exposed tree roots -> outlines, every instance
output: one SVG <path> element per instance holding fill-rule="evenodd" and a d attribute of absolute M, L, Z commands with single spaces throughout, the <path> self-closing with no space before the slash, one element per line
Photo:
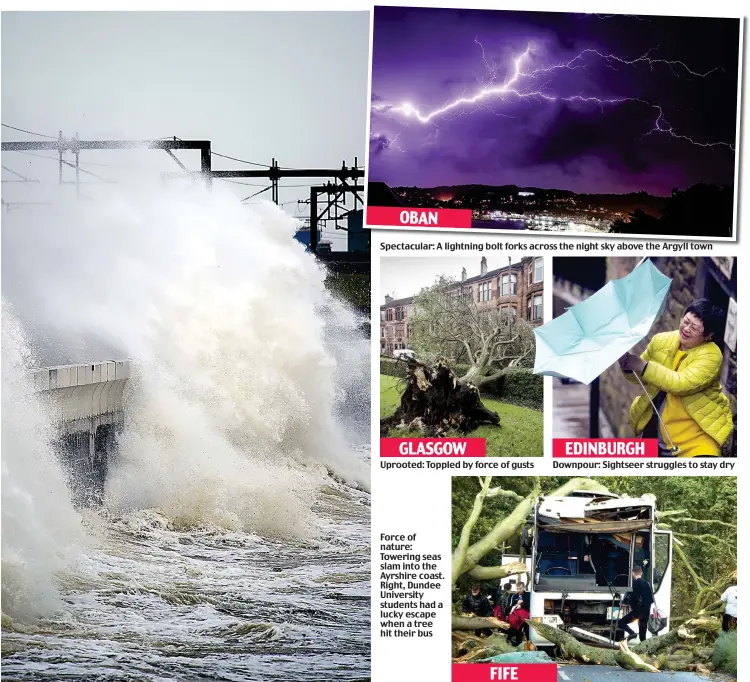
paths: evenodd
<path fill-rule="evenodd" d="M 447 364 L 439 362 L 433 367 L 408 358 L 408 373 L 405 379 L 405 387 L 399 406 L 393 415 L 381 420 L 381 436 L 393 435 L 391 430 L 398 427 L 416 428 L 423 431 L 427 437 L 436 437 L 443 436 L 450 431 L 466 433 L 483 424 L 500 425 L 499 415 L 483 406 L 478 389 L 472 385 L 459 383 L 457 377 Z"/>

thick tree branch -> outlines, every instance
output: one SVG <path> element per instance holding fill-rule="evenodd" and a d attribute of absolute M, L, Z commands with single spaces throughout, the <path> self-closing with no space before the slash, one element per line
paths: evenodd
<path fill-rule="evenodd" d="M 479 580 L 498 580 L 514 574 L 526 574 L 528 571 L 525 563 L 519 562 L 513 562 L 513 563 L 500 566 L 476 566 L 468 572 L 468 575 Z"/>
<path fill-rule="evenodd" d="M 475 497 L 474 503 L 470 514 L 462 529 L 458 544 L 453 554 L 452 565 L 452 578 L 454 583 L 461 574 L 461 570 L 466 556 L 466 552 L 469 545 L 471 534 L 478 520 L 482 510 L 484 500 L 487 495 L 492 478 L 491 476 L 486 476 L 482 482 L 482 487 Z"/>

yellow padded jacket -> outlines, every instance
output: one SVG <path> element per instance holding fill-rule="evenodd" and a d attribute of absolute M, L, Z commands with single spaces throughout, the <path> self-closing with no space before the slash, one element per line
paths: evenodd
<path fill-rule="evenodd" d="M 640 357 L 648 363 L 642 378 L 648 392 L 652 399 L 661 391 L 681 397 L 684 408 L 700 427 L 721 446 L 733 431 L 733 419 L 729 400 L 723 392 L 719 380 L 723 359 L 722 353 L 715 343 L 708 342 L 688 351 L 676 372 L 668 368 L 673 366 L 675 355 L 680 347 L 680 333 L 676 331 L 656 334 Z M 653 415 L 653 408 L 645 395 L 641 394 L 632 403 L 630 413 L 630 425 L 636 435 L 641 434 Z M 627 379 L 637 385 L 637 381 L 631 373 L 625 372 Z"/>

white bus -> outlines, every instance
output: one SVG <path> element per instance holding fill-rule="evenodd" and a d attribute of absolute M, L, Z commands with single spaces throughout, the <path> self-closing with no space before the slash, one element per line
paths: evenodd
<path fill-rule="evenodd" d="M 612 647 L 616 639 L 616 622 L 630 610 L 621 600 L 632 588 L 632 567 L 637 564 L 643 568 L 645 578 L 652 586 L 655 600 L 661 613 L 666 617 L 666 626 L 659 634 L 669 631 L 671 587 L 672 538 L 670 531 L 655 529 L 656 499 L 651 495 L 635 498 L 585 491 L 576 491 L 565 497 L 541 497 L 536 500 L 532 513 L 522 531 L 522 540 L 528 573 L 526 589 L 530 592 L 530 619 L 563 629 L 578 639 L 593 644 Z M 529 628 L 531 641 L 542 647 L 552 644 Z M 519 560 L 519 555 L 503 555 L 503 564 Z M 638 624 L 635 620 L 630 627 L 637 631 Z"/>

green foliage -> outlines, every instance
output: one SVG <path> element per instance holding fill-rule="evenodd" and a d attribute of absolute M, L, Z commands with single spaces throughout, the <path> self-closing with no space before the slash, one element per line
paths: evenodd
<path fill-rule="evenodd" d="M 532 370 L 523 368 L 509 370 L 495 381 L 482 387 L 483 392 L 491 394 L 504 402 L 539 410 L 543 410 L 543 376 L 533 374 Z"/>
<path fill-rule="evenodd" d="M 737 486 L 735 477 L 664 476 L 660 477 L 605 477 L 599 478 L 612 492 L 622 495 L 638 496 L 650 492 L 657 497 L 657 511 L 686 510 L 685 516 L 696 519 L 712 519 L 731 524 L 737 523 Z M 716 524 L 702 524 L 672 520 L 665 516 L 659 527 L 672 530 L 675 539 L 680 541 L 684 553 L 697 573 L 706 583 L 705 588 L 716 583 L 737 568 L 736 529 Z M 672 617 L 685 617 L 696 610 L 697 587 L 687 568 L 678 555 L 673 551 L 672 580 Z M 701 607 L 718 599 L 726 585 L 720 585 L 715 592 L 702 593 Z"/>
<path fill-rule="evenodd" d="M 520 457 L 539 457 L 543 455 L 543 414 L 537 411 L 500 402 L 483 396 L 482 401 L 485 407 L 498 413 L 501 420 L 501 426 L 485 425 L 479 427 L 468 434 L 469 437 L 486 438 L 487 456 Z M 381 374 L 380 379 L 380 418 L 391 416 L 399 404 L 403 386 L 400 378 Z M 420 437 L 420 433 L 399 430 L 397 435 L 401 437 Z M 381 368 L 384 362 L 381 358 Z"/>
<path fill-rule="evenodd" d="M 380 374 L 394 377 L 403 378 L 407 377 L 407 365 L 404 361 L 399 362 L 394 358 L 389 358 L 381 356 L 380 359 Z"/>
<path fill-rule="evenodd" d="M 326 288 L 340 298 L 342 298 L 356 308 L 370 308 L 370 274 L 342 273 L 334 273 L 329 271 L 326 277 L 325 284 Z"/>
<path fill-rule="evenodd" d="M 737 631 L 730 632 L 721 632 L 716 641 L 712 659 L 713 666 L 718 670 L 736 675 L 737 673 Z"/>
<path fill-rule="evenodd" d="M 439 357 L 455 364 L 472 363 L 476 375 L 485 376 L 509 366 L 533 366 L 535 351 L 535 339 L 532 326 L 526 321 L 511 314 L 507 308 L 480 305 L 462 283 L 440 275 L 431 287 L 424 288 L 414 299 L 413 312 L 410 318 L 411 344 L 418 357 L 429 364 L 434 364 Z"/>

